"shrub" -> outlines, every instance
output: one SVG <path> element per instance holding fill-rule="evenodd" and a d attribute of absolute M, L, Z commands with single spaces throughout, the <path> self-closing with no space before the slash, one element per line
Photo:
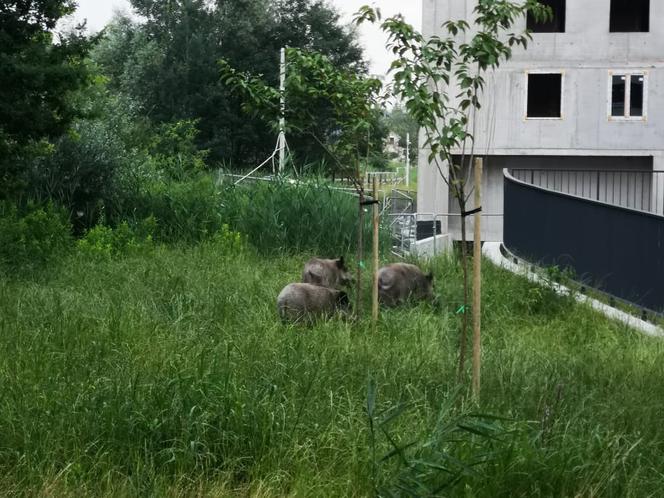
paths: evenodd
<path fill-rule="evenodd" d="M 126 221 L 121 223 L 114 229 L 104 225 L 98 225 L 89 230 L 77 243 L 79 251 L 90 256 L 105 259 L 109 259 L 114 256 L 144 253 L 153 250 L 153 233 L 156 226 L 154 218 L 149 217 L 135 228 L 130 227 Z"/>
<path fill-rule="evenodd" d="M 236 254 L 244 252 L 246 248 L 246 241 L 244 236 L 240 233 L 230 229 L 229 225 L 224 224 L 218 232 L 214 234 L 211 241 L 215 246 L 218 249 L 222 252 L 228 254 Z"/>
<path fill-rule="evenodd" d="M 186 179 L 205 170 L 205 158 L 209 152 L 198 150 L 195 141 L 198 134 L 197 121 L 184 120 L 171 123 L 167 123 L 160 126 L 154 136 L 150 148 L 150 154 L 155 160 L 159 170 L 163 172 L 167 177 L 178 180 Z"/>
<path fill-rule="evenodd" d="M 74 126 L 70 133 L 60 138 L 47 154 L 36 160 L 30 172 L 31 191 L 34 196 L 41 199 L 52 200 L 66 207 L 72 215 L 71 219 L 76 233 L 81 233 L 100 219 L 105 209 L 121 193 L 118 181 L 120 171 L 126 167 L 129 161 L 126 150 L 114 130 L 106 123 L 99 121 L 81 121 Z"/>
<path fill-rule="evenodd" d="M 221 228 L 223 223 L 220 211 L 221 197 L 212 179 L 206 175 L 184 181 L 165 180 L 152 182 L 141 195 L 132 200 L 125 208 L 125 217 L 131 220 L 140 220 L 151 216 L 155 218 L 156 225 L 154 235 L 157 240 L 170 243 L 182 241 L 189 243 L 195 243 L 209 238 Z"/>
<path fill-rule="evenodd" d="M 13 204 L 6 202 L 0 202 L 0 269 L 10 272 L 41 267 L 52 260 L 66 250 L 71 240 L 71 227 L 68 222 L 66 213 L 50 204 L 42 207 L 34 205 L 29 205 L 21 211 Z"/>

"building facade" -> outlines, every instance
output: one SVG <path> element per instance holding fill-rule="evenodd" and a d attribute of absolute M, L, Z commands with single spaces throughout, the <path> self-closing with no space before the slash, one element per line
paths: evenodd
<path fill-rule="evenodd" d="M 554 19 L 546 24 L 524 19 L 513 30 L 531 28 L 533 38 L 527 49 L 515 48 L 513 58 L 497 70 L 486 74 L 487 86 L 481 99 L 483 106 L 476 117 L 475 152 L 486 158 L 483 191 L 483 240 L 502 241 L 503 168 L 565 170 L 664 171 L 664 0 L 540 0 L 554 9 Z M 427 162 L 428 153 L 424 149 L 420 154 L 418 200 L 418 210 L 425 218 L 430 215 L 439 220 L 442 233 L 449 233 L 452 239 L 459 240 L 459 219 L 455 201 L 435 168 Z M 472 19 L 477 0 L 423 0 L 423 30 L 425 35 L 441 34 L 440 25 L 450 19 Z M 663 214 L 664 174 L 653 175 L 634 188 L 642 200 L 647 194 L 653 212 Z M 592 187 L 599 200 L 609 200 L 617 195 L 601 179 Z M 578 181 L 578 174 L 559 181 Z"/>

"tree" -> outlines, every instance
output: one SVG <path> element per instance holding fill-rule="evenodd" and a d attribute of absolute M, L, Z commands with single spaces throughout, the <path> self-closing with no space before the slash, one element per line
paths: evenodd
<path fill-rule="evenodd" d="M 394 77 L 394 93 L 405 102 L 405 107 L 423 131 L 425 140 L 423 146 L 430 149 L 429 159 L 436 167 L 459 206 L 461 214 L 462 264 L 464 279 L 464 303 L 460 335 L 459 376 L 460 381 L 465 373 L 466 339 L 468 326 L 467 313 L 469 294 L 466 218 L 468 195 L 466 189 L 467 179 L 463 173 L 472 169 L 474 152 L 474 114 L 481 106 L 480 100 L 485 86 L 484 74 L 499 67 L 501 62 L 512 57 L 512 46 L 521 46 L 525 49 L 530 38 L 529 32 L 515 33 L 511 31 L 516 20 L 530 13 L 539 21 L 551 16 L 551 11 L 536 0 L 509 1 L 505 0 L 480 0 L 474 10 L 475 17 L 471 24 L 465 20 L 449 21 L 442 24 L 443 36 L 433 36 L 428 39 L 397 15 L 382 21 L 381 28 L 389 35 L 388 48 L 396 57 L 390 68 Z M 356 23 L 380 21 L 380 11 L 365 5 L 358 12 Z M 461 150 L 461 161 L 454 161 L 453 152 Z"/>
<path fill-rule="evenodd" d="M 76 4 L 73 0 L 7 0 L 0 3 L 0 104 L 0 198 L 16 195 L 21 191 L 24 180 L 22 176 L 25 160 L 40 147 L 39 142 L 54 139 L 65 131 L 76 115 L 69 99 L 72 91 L 82 87 L 87 82 L 87 73 L 83 61 L 88 45 L 81 26 L 71 34 L 56 36 L 54 32 L 58 20 L 74 11 Z"/>
<path fill-rule="evenodd" d="M 198 145 L 210 151 L 209 159 L 230 164 L 251 164 L 267 156 L 274 146 L 275 138 L 272 129 L 259 119 L 253 119 L 242 113 L 241 102 L 219 79 L 217 60 L 224 58 L 236 69 L 262 75 L 270 85 L 276 86 L 278 80 L 279 49 L 284 46 L 314 49 L 330 57 L 335 66 L 364 72 L 364 63 L 353 33 L 339 25 L 339 15 L 320 0 L 298 0 L 289 2 L 278 0 L 132 0 L 133 7 L 146 21 L 141 24 L 120 17 L 109 27 L 93 56 L 111 80 L 111 87 L 128 94 L 140 104 L 143 111 L 157 124 L 185 120 L 196 120 L 199 128 Z M 311 146 L 311 141 L 292 142 L 293 149 L 302 156 L 321 156 L 321 150 Z M 322 109 L 317 114 L 324 123 L 326 116 Z"/>
<path fill-rule="evenodd" d="M 325 151 L 332 163 L 330 173 L 341 172 L 354 174 L 360 157 L 365 157 L 369 154 L 371 145 L 375 143 L 370 137 L 372 129 L 380 122 L 381 95 L 382 85 L 379 80 L 362 76 L 348 70 L 337 69 L 328 57 L 318 53 L 291 48 L 286 51 L 288 67 L 285 89 L 287 105 L 285 111 L 286 133 L 316 142 Z M 281 112 L 280 105 L 281 92 L 256 76 L 238 71 L 223 59 L 219 61 L 222 81 L 241 96 L 244 111 L 270 123 L 277 123 Z M 322 109 L 325 115 L 324 121 L 318 113 Z"/>
<path fill-rule="evenodd" d="M 411 162 L 416 162 L 419 139 L 418 135 L 419 131 L 419 127 L 417 121 L 410 116 L 401 106 L 396 106 L 386 115 L 387 126 L 389 130 L 395 133 L 399 136 L 399 146 L 405 149 L 408 136 L 410 136 L 410 156 Z"/>

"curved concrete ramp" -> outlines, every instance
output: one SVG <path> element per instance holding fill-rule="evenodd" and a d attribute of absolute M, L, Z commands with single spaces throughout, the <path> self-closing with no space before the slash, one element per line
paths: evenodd
<path fill-rule="evenodd" d="M 558 294 L 565 295 L 570 293 L 569 289 L 559 284 L 546 282 L 537 274 L 529 270 L 530 264 L 517 259 L 518 263 L 504 257 L 501 251 L 501 243 L 497 242 L 487 242 L 483 244 L 482 252 L 484 256 L 495 264 L 516 274 L 521 275 L 527 278 L 531 281 L 544 285 L 551 285 Z M 587 304 L 597 311 L 611 319 L 622 323 L 648 336 L 660 338 L 664 338 L 664 331 L 660 327 L 598 301 L 582 294 L 576 294 L 577 301 Z"/>

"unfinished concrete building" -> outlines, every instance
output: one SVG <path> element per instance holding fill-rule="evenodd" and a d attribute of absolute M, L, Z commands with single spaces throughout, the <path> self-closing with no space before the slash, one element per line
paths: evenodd
<path fill-rule="evenodd" d="M 585 196 L 659 214 L 664 212 L 664 175 L 644 174 L 620 176 L 631 171 L 647 172 L 664 171 L 664 1 L 636 0 L 541 0 L 555 12 L 552 21 L 538 25 L 533 19 L 524 20 L 516 29 L 529 27 L 534 33 L 527 50 L 516 48 L 513 57 L 496 71 L 487 74 L 487 89 L 482 97 L 483 107 L 477 117 L 475 152 L 485 158 L 483 240 L 501 242 L 503 233 L 503 168 L 509 168 L 533 182 L 551 182 L 550 188 L 582 191 Z M 419 154 L 418 222 L 424 225 L 434 218 L 438 224 L 438 232 L 452 240 L 460 239 L 458 208 L 435 167 L 428 163 L 428 152 L 424 150 Z M 476 0 L 423 0 L 423 30 L 426 35 L 440 34 L 441 24 L 450 19 L 472 19 Z M 547 169 L 556 170 L 556 175 L 542 174 Z"/>

